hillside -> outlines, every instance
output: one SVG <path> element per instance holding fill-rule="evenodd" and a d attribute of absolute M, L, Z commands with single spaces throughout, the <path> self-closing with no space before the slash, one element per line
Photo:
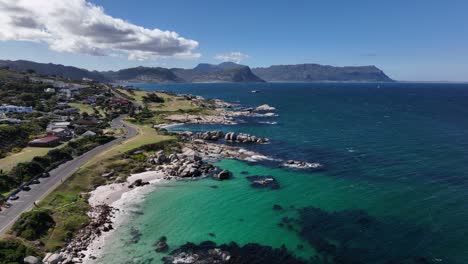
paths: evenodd
<path fill-rule="evenodd" d="M 157 83 L 178 82 L 184 82 L 184 80 L 178 77 L 170 70 L 165 68 L 157 67 L 154 68 L 150 67 L 143 67 L 130 68 L 117 71 L 100 72 L 104 77 L 113 81 L 120 82 L 118 81 L 137 82 L 153 82 Z"/>
<path fill-rule="evenodd" d="M 230 62 L 226 62 L 217 65 L 204 63 L 199 65 L 192 69 L 180 69 L 176 68 L 170 70 L 173 72 L 179 77 L 189 82 L 265 82 L 260 78 L 252 73 L 251 69 L 247 66 L 241 65 Z"/>
<path fill-rule="evenodd" d="M 345 81 L 368 82 L 392 82 L 393 80 L 388 77 L 383 71 L 374 66 L 361 66 L 339 67 L 315 64 L 300 64 L 296 65 L 276 65 L 264 68 L 253 68 L 252 71 L 261 78 L 267 81 L 285 81 L 302 82 L 325 81 Z"/>
<path fill-rule="evenodd" d="M 22 72 L 32 70 L 39 74 L 57 76 L 74 80 L 81 80 L 85 78 L 103 82 L 110 81 L 104 77 L 104 76 L 97 72 L 79 68 L 71 66 L 66 66 L 58 64 L 47 63 L 39 63 L 30 61 L 22 60 L 13 61 L 7 60 L 0 60 L 0 67 L 7 67 L 11 70 L 17 72 Z"/>

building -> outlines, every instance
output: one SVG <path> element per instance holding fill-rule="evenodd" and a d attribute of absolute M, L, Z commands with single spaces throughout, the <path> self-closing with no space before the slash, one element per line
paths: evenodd
<path fill-rule="evenodd" d="M 80 136 L 96 136 L 96 133 L 92 131 L 89 130 L 87 131 Z"/>
<path fill-rule="evenodd" d="M 55 136 L 60 138 L 61 141 L 67 141 L 73 138 L 74 136 L 73 131 L 67 128 L 68 129 L 62 128 L 56 128 L 49 131 L 48 130 L 49 135 Z"/>
<path fill-rule="evenodd" d="M 55 129 L 69 129 L 69 126 L 72 124 L 69 122 L 50 122 L 47 127 L 47 131 L 50 132 L 54 130 Z"/>
<path fill-rule="evenodd" d="M 43 138 L 36 139 L 29 142 L 28 145 L 32 147 L 54 147 L 60 145 L 60 138 L 56 136 L 50 135 Z"/>
<path fill-rule="evenodd" d="M 1 105 L 0 108 L 0 114 L 17 113 L 30 113 L 33 111 L 32 107 L 28 107 L 9 105 Z"/>
<path fill-rule="evenodd" d="M 0 117 L 0 124 L 21 124 L 23 121 L 19 119 L 12 118 Z"/>
<path fill-rule="evenodd" d="M 47 93 L 55 93 L 56 92 L 54 88 L 46 88 L 44 91 Z"/>

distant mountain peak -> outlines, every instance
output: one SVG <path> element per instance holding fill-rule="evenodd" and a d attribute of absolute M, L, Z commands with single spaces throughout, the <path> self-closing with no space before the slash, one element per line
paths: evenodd
<path fill-rule="evenodd" d="M 255 74 L 266 81 L 282 81 L 303 82 L 326 81 L 331 81 L 344 82 L 348 81 L 355 82 L 392 82 L 393 80 L 386 75 L 382 70 L 373 65 L 367 66 L 349 66 L 339 67 L 327 65 L 313 64 L 297 64 L 293 65 L 274 65 L 262 68 L 262 67 L 251 69 Z"/>

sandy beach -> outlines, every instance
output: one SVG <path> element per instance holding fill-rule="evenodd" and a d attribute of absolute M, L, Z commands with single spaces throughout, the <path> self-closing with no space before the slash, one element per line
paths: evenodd
<path fill-rule="evenodd" d="M 90 193 L 89 204 L 94 207 L 103 204 L 109 205 L 115 209 L 112 219 L 113 230 L 104 233 L 94 239 L 92 243 L 88 245 L 88 250 L 81 252 L 87 256 L 82 259 L 82 263 L 97 263 L 96 257 L 101 255 L 106 243 L 111 239 L 115 229 L 119 228 L 120 225 L 124 224 L 132 212 L 132 208 L 141 203 L 147 194 L 155 190 L 160 183 L 164 181 L 165 174 L 157 171 L 148 171 L 142 173 L 132 174 L 125 183 L 115 183 L 98 187 L 98 188 Z M 151 184 L 140 187 L 129 188 L 130 183 L 140 179 Z"/>

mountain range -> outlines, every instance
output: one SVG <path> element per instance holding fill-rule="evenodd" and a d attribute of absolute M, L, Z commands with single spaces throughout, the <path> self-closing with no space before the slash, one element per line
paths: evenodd
<path fill-rule="evenodd" d="M 369 82 L 389 82 L 393 81 L 381 70 L 374 66 L 364 66 L 338 67 L 315 64 L 281 65 L 276 65 L 264 68 L 252 68 L 231 62 L 225 62 L 217 65 L 213 64 L 202 63 L 191 69 L 174 68 L 170 69 L 159 67 L 143 67 L 143 66 L 115 71 L 90 71 L 85 69 L 57 64 L 47 63 L 39 63 L 30 61 L 22 60 L 13 61 L 9 60 L 0 60 L 0 67 L 8 68 L 14 71 L 21 72 L 32 70 L 39 74 L 60 76 L 60 77 L 78 80 L 86 78 L 102 82 L 144 82 L 167 83 L 213 82 L 304 82 L 330 81 Z"/>

